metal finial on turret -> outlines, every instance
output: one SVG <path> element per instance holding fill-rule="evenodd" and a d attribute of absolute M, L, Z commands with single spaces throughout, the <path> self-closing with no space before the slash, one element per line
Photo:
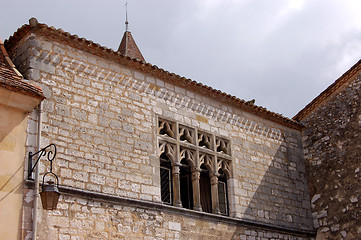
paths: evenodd
<path fill-rule="evenodd" d="M 145 60 L 137 46 L 129 30 L 128 25 L 128 19 L 127 8 L 128 2 L 125 3 L 126 11 L 126 20 L 125 22 L 126 26 L 126 30 L 123 35 L 123 37 L 120 44 L 118 48 L 118 52 L 122 55 L 126 57 L 128 57 L 141 61 L 145 62 Z"/>
<path fill-rule="evenodd" d="M 129 29 L 128 28 L 129 21 L 128 23 L 127 11 L 127 8 L 128 2 L 125 3 L 126 11 L 126 19 L 125 23 L 126 27 L 126 33 Z"/>

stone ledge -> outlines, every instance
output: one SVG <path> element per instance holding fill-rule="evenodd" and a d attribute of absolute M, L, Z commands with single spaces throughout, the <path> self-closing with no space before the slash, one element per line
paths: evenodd
<path fill-rule="evenodd" d="M 215 222 L 224 222 L 222 223 L 237 225 L 245 227 L 250 227 L 257 228 L 263 230 L 274 231 L 285 234 L 290 234 L 299 236 L 304 237 L 315 237 L 317 232 L 314 230 L 309 230 L 297 229 L 284 226 L 278 226 L 270 224 L 258 222 L 250 220 L 244 219 L 239 219 L 231 217 L 196 211 L 194 210 L 176 207 L 155 202 L 146 201 L 117 196 L 96 192 L 64 186 L 59 185 L 59 189 L 60 193 L 64 195 L 81 197 L 89 199 L 95 201 L 101 201 L 109 203 L 131 205 L 129 206 L 144 208 L 152 210 L 156 210 L 203 220 Z M 25 186 L 30 188 L 34 188 L 34 181 L 30 180 L 25 180 Z"/>

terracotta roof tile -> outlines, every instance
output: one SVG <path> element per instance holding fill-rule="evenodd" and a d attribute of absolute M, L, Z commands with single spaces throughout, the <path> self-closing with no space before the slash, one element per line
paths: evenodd
<path fill-rule="evenodd" d="M 123 36 L 122 40 L 119 46 L 118 50 L 123 56 L 127 56 L 133 58 L 134 58 L 140 61 L 144 61 L 145 63 L 145 60 L 135 42 L 131 34 L 131 32 L 127 31 L 126 31 Z"/>
<path fill-rule="evenodd" d="M 0 55 L 0 86 L 7 89 L 15 92 L 19 92 L 23 94 L 43 99 L 45 98 L 43 94 L 41 89 L 34 85 L 24 81 L 22 76 L 15 67 L 15 66 L 9 57 L 3 43 L 0 38 L 0 50 L 1 48 Z"/>
<path fill-rule="evenodd" d="M 38 23 L 36 26 L 24 25 L 15 32 L 5 43 L 8 49 L 12 49 L 24 36 L 31 32 L 37 33 L 46 37 L 47 38 L 61 41 L 74 47 L 93 54 L 122 64 L 126 66 L 131 67 L 173 83 L 179 86 L 185 87 L 190 86 L 195 90 L 221 101 L 230 104 L 243 110 L 291 128 L 300 129 L 304 127 L 303 124 L 297 121 L 286 117 L 280 114 L 272 112 L 262 107 L 248 103 L 244 100 L 215 89 L 211 87 L 167 71 L 155 65 L 124 55 L 118 51 L 112 50 L 93 42 L 69 33 L 62 30 L 56 29 L 53 27 L 49 27 L 45 24 Z"/>

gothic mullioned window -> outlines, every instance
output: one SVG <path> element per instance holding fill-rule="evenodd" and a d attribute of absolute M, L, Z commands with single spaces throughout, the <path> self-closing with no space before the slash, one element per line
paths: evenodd
<path fill-rule="evenodd" d="M 160 160 L 160 165 L 161 199 L 163 203 L 185 208 L 218 214 L 229 215 L 229 205 L 227 180 L 231 177 L 231 152 L 230 141 L 226 139 L 213 134 L 180 124 L 174 121 L 158 118 L 158 152 Z"/>

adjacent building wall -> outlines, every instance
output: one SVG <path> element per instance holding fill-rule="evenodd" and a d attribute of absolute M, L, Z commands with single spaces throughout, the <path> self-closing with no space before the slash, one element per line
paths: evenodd
<path fill-rule="evenodd" d="M 361 239 L 361 208 L 360 203 L 361 199 L 360 174 L 361 150 L 360 146 L 361 140 L 361 82 L 359 73 L 357 73 L 339 90 L 327 99 L 310 114 L 302 120 L 307 127 L 303 132 L 303 135 L 308 176 L 310 187 L 309 187 L 312 200 L 312 208 L 315 226 L 318 230 L 318 235 L 319 239 Z"/>
<path fill-rule="evenodd" d="M 23 109 L 15 108 L 4 103 L 9 101 L 22 102 L 26 105 L 26 98 L 4 89 L 0 87 L 0 231 L 2 239 L 20 239 L 22 226 L 22 221 L 23 185 L 23 181 L 25 154 L 25 146 L 27 127 L 27 114 Z"/>
<path fill-rule="evenodd" d="M 201 238 L 210 237 L 209 230 L 217 231 L 227 239 L 245 237 L 247 233 L 251 237 L 277 238 L 278 234 L 284 234 L 285 239 L 297 234 L 291 231 L 312 232 L 312 223 L 300 132 L 248 113 L 205 95 L 153 76 L 99 57 L 56 41 L 51 42 L 33 34 L 24 37 L 12 53 L 14 62 L 25 76 L 40 83 L 48 98 L 43 103 L 42 146 L 54 142 L 59 148 L 54 168 L 61 185 L 81 190 L 160 204 L 159 160 L 157 138 L 157 117 L 162 117 L 231 140 L 232 172 L 229 182 L 229 198 L 231 217 L 257 223 L 257 227 L 243 227 L 226 223 L 215 223 L 206 218 L 196 220 L 186 209 L 185 214 L 171 214 L 164 210 L 150 211 L 138 204 L 134 207 L 105 203 L 95 198 L 91 201 L 78 197 L 62 195 L 58 211 L 41 211 L 38 228 L 40 238 L 59 237 L 66 239 L 93 237 L 126 236 L 133 240 L 139 234 L 147 239 L 186 239 L 194 232 Z M 28 146 L 32 148 L 34 135 L 29 131 Z M 271 230 L 268 226 L 276 226 L 293 231 Z M 39 166 L 44 171 L 46 162 Z M 37 125 L 35 120 L 29 126 Z"/>

